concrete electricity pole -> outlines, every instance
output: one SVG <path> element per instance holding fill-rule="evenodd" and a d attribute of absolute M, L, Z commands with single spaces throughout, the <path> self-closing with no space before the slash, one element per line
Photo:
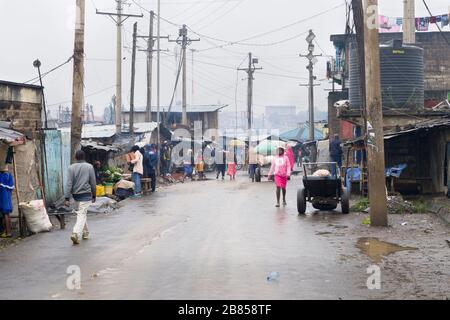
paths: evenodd
<path fill-rule="evenodd" d="M 364 0 L 364 36 L 365 58 L 365 70 L 366 76 L 365 80 L 368 127 L 367 138 L 368 169 L 369 179 L 370 217 L 372 226 L 377 226 L 388 227 L 388 222 L 386 197 L 385 176 L 384 139 L 383 124 L 380 64 L 379 33 L 378 18 L 378 0 Z"/>
<path fill-rule="evenodd" d="M 403 42 L 406 44 L 415 44 L 416 42 L 416 38 L 415 31 L 416 33 L 415 18 L 415 0 L 403 0 L 404 6 L 403 29 Z"/>
<path fill-rule="evenodd" d="M 73 71 L 73 81 L 72 104 L 71 129 L 71 163 L 75 163 L 75 153 L 80 149 L 82 129 L 82 112 L 84 96 L 84 89 L 83 85 L 84 81 L 84 45 L 85 23 L 85 0 L 76 0 L 76 19 L 75 30 L 74 51 L 73 60 L 74 58 Z"/>
<path fill-rule="evenodd" d="M 158 16 L 157 23 L 157 137 L 158 155 L 160 155 L 161 149 L 160 125 L 160 87 L 161 89 L 160 82 L 161 68 L 160 53 L 161 45 L 160 47 L 161 27 L 161 4 L 159 0 L 157 2 L 157 18 Z M 161 163 L 160 156 L 158 156 L 157 176 L 160 176 L 161 170 Z"/>
<path fill-rule="evenodd" d="M 152 83 L 153 65 L 154 31 L 154 12 L 150 10 L 150 15 L 149 34 L 147 42 L 147 99 L 146 114 L 145 119 L 147 123 L 152 121 L 151 113 L 152 95 Z"/>
<path fill-rule="evenodd" d="M 147 38 L 147 50 L 139 50 L 147 53 L 147 99 L 145 121 L 149 122 L 153 121 L 151 114 L 152 110 L 151 109 L 152 101 L 153 65 L 153 53 L 157 50 L 154 50 L 155 39 L 157 38 L 154 34 L 154 20 L 155 14 L 152 10 L 150 13 L 149 36 L 136 36 L 139 38 Z M 164 37 L 160 37 L 163 38 L 168 39 L 168 35 Z"/>
<path fill-rule="evenodd" d="M 256 70 L 262 70 L 262 68 L 261 67 L 257 68 L 254 66 L 259 63 L 259 60 L 252 57 L 252 53 L 248 53 L 248 57 L 249 55 L 248 68 L 238 68 L 239 71 L 243 71 L 247 72 L 248 76 L 248 80 L 247 101 L 247 118 L 249 135 L 252 129 L 253 117 L 253 88 L 254 74 Z"/>
<path fill-rule="evenodd" d="M 133 26 L 133 39 L 132 58 L 131 77 L 130 98 L 130 104 L 129 125 L 129 131 L 130 135 L 134 138 L 134 103 L 135 72 L 136 56 L 137 34 L 137 22 L 135 22 Z"/>
<path fill-rule="evenodd" d="M 127 19 L 131 17 L 135 17 L 142 18 L 143 15 L 124 14 L 122 5 L 124 0 L 116 0 L 117 4 L 117 12 L 113 13 L 96 11 L 97 14 L 106 15 L 113 19 L 116 24 L 117 28 L 117 36 L 116 59 L 116 104 L 115 115 L 116 133 L 119 134 L 121 133 L 121 124 L 122 90 L 122 28 L 123 24 Z"/>
<path fill-rule="evenodd" d="M 309 71 L 309 84 L 300 86 L 307 86 L 309 89 L 308 99 L 309 103 L 309 125 L 310 123 L 309 132 L 309 137 L 310 141 L 315 141 L 315 135 L 314 104 L 314 87 L 321 84 L 314 84 L 314 80 L 317 78 L 314 75 L 314 66 L 317 62 L 317 58 L 323 55 L 314 55 L 314 51 L 315 47 L 313 42 L 316 37 L 312 30 L 309 30 L 309 34 L 306 40 L 308 44 L 308 48 L 309 52 L 307 55 L 300 55 L 300 57 L 306 57 L 309 61 L 307 68 Z"/>
<path fill-rule="evenodd" d="M 182 65 L 183 70 L 182 81 L 182 124 L 188 127 L 187 112 L 187 93 L 186 89 L 187 85 L 186 57 L 187 56 L 186 52 L 187 46 L 189 46 L 192 42 L 196 41 L 200 41 L 200 39 L 189 39 L 188 34 L 187 26 L 183 24 L 183 27 L 179 31 L 179 36 L 177 40 L 169 40 L 169 42 L 175 42 L 180 45 L 181 45 L 182 49 L 182 60 L 183 58 Z"/>

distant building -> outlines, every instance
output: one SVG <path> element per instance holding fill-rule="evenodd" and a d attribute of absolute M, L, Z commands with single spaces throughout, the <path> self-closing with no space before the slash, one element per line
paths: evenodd
<path fill-rule="evenodd" d="M 296 110 L 296 106 L 267 106 L 265 109 L 265 113 L 264 120 L 266 129 L 276 129 L 282 131 L 288 130 L 297 127 L 300 120 L 297 114 Z"/>
<path fill-rule="evenodd" d="M 213 129 L 219 129 L 219 111 L 227 106 L 221 105 L 200 105 L 196 106 L 187 106 L 187 115 L 190 130 L 194 128 L 194 122 L 201 121 L 203 126 L 202 130 Z M 176 124 L 179 125 L 182 121 L 182 107 L 178 105 L 176 106 L 172 106 L 170 114 L 168 112 L 168 106 L 162 107 L 161 106 L 160 113 L 161 120 L 170 125 Z M 145 122 L 146 112 L 146 107 L 136 107 L 134 113 L 134 122 L 136 123 Z M 124 123 L 128 124 L 130 120 L 129 108 L 122 112 Z M 152 107 L 152 118 L 155 122 L 157 117 L 156 107 Z"/>

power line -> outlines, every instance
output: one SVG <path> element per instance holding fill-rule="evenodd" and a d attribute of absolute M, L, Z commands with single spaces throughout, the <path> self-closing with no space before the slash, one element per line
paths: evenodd
<path fill-rule="evenodd" d="M 314 15 L 308 17 L 283 26 L 269 31 L 252 36 L 238 41 L 230 41 L 209 37 L 209 38 L 220 42 L 224 42 L 224 44 L 218 46 L 205 49 L 200 51 L 206 51 L 215 49 L 221 47 L 234 45 L 238 44 L 251 45 L 255 45 L 253 44 L 246 43 L 246 41 L 251 40 L 284 30 L 296 25 L 310 20 L 325 14 L 337 9 L 345 5 L 346 4 L 341 4 L 326 10 L 318 13 Z M 285 41 L 292 40 L 292 38 L 284 40 Z M 202 37 L 206 37 L 204 34 Z M 195 33 L 192 29 L 191 31 Z"/>
<path fill-rule="evenodd" d="M 113 85 L 96 92 L 89 94 L 90 95 L 85 95 L 84 98 L 90 97 L 104 92 L 110 89 L 115 87 L 115 85 Z M 73 101 L 71 100 L 66 100 L 68 101 L 64 101 L 48 105 L 48 107 L 50 107 L 62 104 L 70 103 Z"/>
<path fill-rule="evenodd" d="M 437 22 L 436 25 L 438 28 L 440 32 L 440 33 L 447 44 L 450 46 L 450 42 L 444 34 L 441 28 Z M 432 16 L 433 18 L 433 15 L 426 1 L 424 0 L 423 0 L 423 4 L 424 4 L 431 18 Z"/>
<path fill-rule="evenodd" d="M 53 72 L 67 64 L 73 59 L 73 56 L 70 56 L 68 60 L 61 64 L 42 74 L 41 77 L 42 78 L 43 78 L 47 75 Z M 31 82 L 36 83 L 40 78 L 38 77 L 36 77 L 24 82 L 24 84 L 30 83 Z"/>
<path fill-rule="evenodd" d="M 229 14 L 239 7 L 239 6 L 243 4 L 245 0 L 241 0 L 232 7 L 227 11 L 218 17 L 213 20 L 215 21 L 206 24 L 200 27 L 199 26 L 199 30 L 203 29 L 207 27 L 228 15 Z"/>

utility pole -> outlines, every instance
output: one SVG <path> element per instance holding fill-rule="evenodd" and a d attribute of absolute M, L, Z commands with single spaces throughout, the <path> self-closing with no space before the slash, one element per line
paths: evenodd
<path fill-rule="evenodd" d="M 416 42 L 416 38 L 415 31 L 416 33 L 415 18 L 415 0 L 404 0 L 403 2 L 404 6 L 403 27 L 403 42 L 406 44 L 415 44 Z"/>
<path fill-rule="evenodd" d="M 150 15 L 149 36 L 148 40 L 147 53 L 147 97 L 146 118 L 146 122 L 151 122 L 152 120 L 151 112 L 152 96 L 152 81 L 153 61 L 153 57 L 154 37 L 153 32 L 154 18 L 154 12 L 151 10 Z"/>
<path fill-rule="evenodd" d="M 131 17 L 135 17 L 142 18 L 143 15 L 124 14 L 122 5 L 123 5 L 124 0 L 116 0 L 117 4 L 117 12 L 113 13 L 96 11 L 97 14 L 104 15 L 108 15 L 116 23 L 117 31 L 116 63 L 116 104 L 115 115 L 116 133 L 120 135 L 122 122 L 121 124 L 122 90 L 122 28 L 123 24 L 127 19 Z"/>
<path fill-rule="evenodd" d="M 161 69 L 160 53 L 161 45 L 160 47 L 161 27 L 161 5 L 160 0 L 158 0 L 157 5 L 157 18 L 158 16 L 157 23 L 157 139 L 158 153 L 157 176 L 160 176 L 161 170 L 160 165 L 161 167 L 160 154 L 161 150 L 160 123 L 160 81 Z"/>
<path fill-rule="evenodd" d="M 82 133 L 82 112 L 84 96 L 84 45 L 85 23 L 85 0 L 76 0 L 76 16 L 75 33 L 73 62 L 73 81 L 72 104 L 71 127 L 71 163 L 75 163 L 75 153 L 80 149 Z"/>
<path fill-rule="evenodd" d="M 378 16 L 378 0 L 364 0 L 364 35 L 365 57 L 365 70 L 366 76 L 365 80 L 368 127 L 367 137 L 368 141 L 367 146 L 369 181 L 370 215 L 372 226 L 388 227 L 388 222 L 386 197 L 385 174 L 384 139 L 382 106 L 380 64 L 379 35 Z"/>
<path fill-rule="evenodd" d="M 314 51 L 315 47 L 313 42 L 316 37 L 312 30 L 309 30 L 309 34 L 306 40 L 308 44 L 308 49 L 309 53 L 306 55 L 300 55 L 300 57 L 306 57 L 309 61 L 307 68 L 309 71 L 309 84 L 300 86 L 308 86 L 309 90 L 308 98 L 309 106 L 309 137 L 310 141 L 315 141 L 315 131 L 314 108 L 314 87 L 321 84 L 313 84 L 317 77 L 314 76 L 314 66 L 317 62 L 317 57 L 323 56 L 322 54 L 318 55 L 314 55 Z"/>
<path fill-rule="evenodd" d="M 253 58 L 252 53 L 248 54 L 249 59 L 248 64 L 248 68 L 238 68 L 239 71 L 243 71 L 247 72 L 248 76 L 248 80 L 247 101 L 247 122 L 249 133 L 249 135 L 252 129 L 253 117 L 253 88 L 254 74 L 256 70 L 260 70 L 264 69 L 260 67 L 255 67 L 255 65 L 259 63 L 259 59 Z"/>
<path fill-rule="evenodd" d="M 150 122 L 153 120 L 151 115 L 152 113 L 151 106 L 152 108 L 152 104 L 153 70 L 153 53 L 155 52 L 154 47 L 156 36 L 154 36 L 154 20 L 155 14 L 152 10 L 150 13 L 149 36 L 136 36 L 139 38 L 147 38 L 147 50 L 138 50 L 143 51 L 147 53 L 147 99 L 145 121 Z M 168 38 L 168 36 L 162 38 Z"/>
<path fill-rule="evenodd" d="M 179 31 L 179 36 L 177 40 L 169 40 L 169 42 L 175 42 L 181 46 L 182 50 L 182 66 L 183 70 L 182 81 L 182 124 L 188 127 L 187 110 L 187 93 L 186 89 L 187 85 L 186 57 L 186 51 L 187 47 L 195 41 L 200 41 L 200 39 L 189 39 L 188 34 L 187 26 L 183 24 L 183 27 Z"/>
<path fill-rule="evenodd" d="M 131 75 L 130 100 L 130 104 L 129 125 L 129 131 L 130 135 L 134 138 L 134 107 L 135 75 L 136 54 L 137 36 L 137 22 L 135 22 L 133 26 L 133 38 L 132 59 Z"/>
<path fill-rule="evenodd" d="M 362 111 L 362 116 L 364 121 L 363 128 L 364 129 L 362 133 L 364 137 L 367 137 L 367 115 L 366 98 L 365 83 L 364 79 L 366 78 L 365 69 L 365 56 L 364 33 L 364 13 L 363 4 L 361 0 L 353 0 L 351 5 L 353 11 L 354 25 L 356 29 L 356 38 L 357 54 L 360 67 L 359 75 L 361 80 L 360 83 L 360 93 L 362 105 L 360 107 Z M 367 139 L 365 139 L 365 146 L 367 150 Z"/>

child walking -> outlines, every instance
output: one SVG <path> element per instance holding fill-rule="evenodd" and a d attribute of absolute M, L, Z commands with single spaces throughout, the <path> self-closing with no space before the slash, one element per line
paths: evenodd
<path fill-rule="evenodd" d="M 276 186 L 276 194 L 277 202 L 276 207 L 279 208 L 280 206 L 280 202 L 281 190 L 283 195 L 283 206 L 287 206 L 286 197 L 286 193 L 287 181 L 291 174 L 291 165 L 290 160 L 285 153 L 285 149 L 282 147 L 277 148 L 277 157 L 273 160 L 269 174 L 269 177 L 274 177 Z"/>

